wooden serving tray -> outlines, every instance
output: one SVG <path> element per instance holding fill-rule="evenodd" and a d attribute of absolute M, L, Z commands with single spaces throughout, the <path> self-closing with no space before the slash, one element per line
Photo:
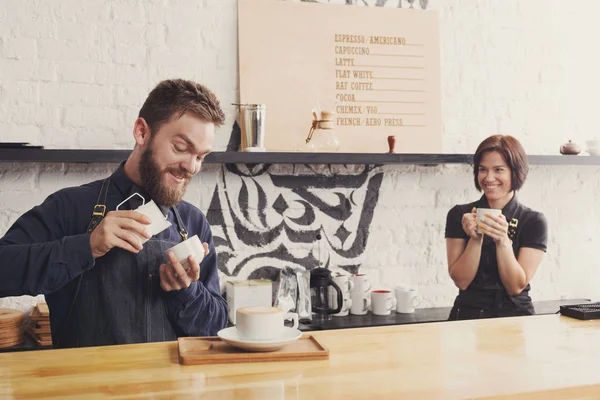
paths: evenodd
<path fill-rule="evenodd" d="M 324 360 L 329 358 L 329 351 L 312 335 L 303 334 L 298 340 L 289 344 L 278 350 L 269 352 L 254 352 L 242 350 L 228 344 L 223 341 L 218 337 L 186 337 L 178 339 L 179 360 L 180 364 L 191 365 L 229 363 L 263 362 L 280 361 Z"/>

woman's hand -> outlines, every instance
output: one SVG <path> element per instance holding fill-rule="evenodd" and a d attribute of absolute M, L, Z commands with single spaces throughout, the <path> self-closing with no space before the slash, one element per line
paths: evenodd
<path fill-rule="evenodd" d="M 503 214 L 496 216 L 486 213 L 485 216 L 478 224 L 483 233 L 488 236 L 492 238 L 497 245 L 512 244 L 512 242 L 508 236 L 508 224 L 506 218 Z"/>
<path fill-rule="evenodd" d="M 478 240 L 482 238 L 481 234 L 477 232 L 477 228 L 476 209 L 474 206 L 470 213 L 465 213 L 462 218 L 462 226 L 465 233 L 470 237 Z"/>

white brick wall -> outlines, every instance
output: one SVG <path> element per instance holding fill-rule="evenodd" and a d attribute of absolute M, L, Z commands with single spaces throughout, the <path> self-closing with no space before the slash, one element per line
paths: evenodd
<path fill-rule="evenodd" d="M 29 0 L 1 0 L 0 6 L 0 139 L 41 143 L 47 148 L 130 148 L 133 142 L 130 134 L 132 123 L 148 91 L 160 80 L 171 77 L 183 77 L 204 82 L 219 94 L 230 121 L 234 110 L 230 103 L 237 101 L 236 0 L 225 0 L 217 2 L 184 0 L 168 2 L 70 0 L 58 2 L 48 2 Z M 224 147 L 228 140 L 227 127 L 219 137 L 218 146 Z"/>
<path fill-rule="evenodd" d="M 217 149 L 225 149 L 234 113 L 231 103 L 237 101 L 237 1 L 229 0 L 126 1 L 66 0 L 59 2 L 31 0 L 0 0 L 0 141 L 27 141 L 41 143 L 48 148 L 131 148 L 131 125 L 148 91 L 161 79 L 179 76 L 204 82 L 217 92 L 226 111 L 228 121 L 218 134 Z M 570 138 L 581 144 L 587 139 L 598 136 L 596 94 L 600 88 L 600 60 L 586 39 L 600 35 L 600 28 L 594 17 L 600 13 L 600 1 L 580 0 L 575 7 L 558 0 L 431 0 L 430 9 L 439 11 L 441 36 L 443 134 L 445 152 L 471 153 L 479 142 L 490 133 L 505 132 L 518 136 L 530 154 L 557 154 L 559 145 Z M 471 201 L 479 196 L 472 186 L 472 175 L 468 166 L 387 166 L 364 261 L 365 270 L 385 284 L 408 283 L 419 287 L 426 306 L 450 305 L 456 292 L 447 274 L 443 233 L 446 212 L 454 203 Z M 600 248 L 600 214 L 596 200 L 600 194 L 600 167 L 554 166 L 532 166 L 531 174 L 519 198 L 528 205 L 546 213 L 550 226 L 550 250 L 532 283 L 534 299 L 554 299 L 562 297 L 599 297 L 600 275 L 595 248 Z M 0 234 L 4 233 L 17 217 L 56 189 L 81 183 L 107 175 L 115 165 L 54 165 L 0 164 Z M 207 209 L 218 174 L 218 167 L 209 165 L 187 194 L 187 199 Z M 28 298 L 0 300 L 0 304 L 27 309 L 33 302 Z"/>

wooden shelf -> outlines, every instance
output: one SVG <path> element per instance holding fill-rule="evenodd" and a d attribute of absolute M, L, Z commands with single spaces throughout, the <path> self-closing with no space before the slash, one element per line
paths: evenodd
<path fill-rule="evenodd" d="M 273 164 L 406 164 L 427 165 L 450 164 L 472 164 L 472 154 L 400 154 L 378 153 L 313 153 L 291 152 L 267 152 L 261 153 L 239 152 L 213 152 L 207 156 L 205 163 L 242 164 L 258 164 L 262 163 Z M 130 153 L 130 150 L 95 150 L 89 149 L 81 150 L 45 149 L 0 149 L 0 162 L 39 162 L 62 163 L 118 163 L 126 159 Z M 529 164 L 548 165 L 600 165 L 600 156 L 544 155 L 529 155 Z"/>
<path fill-rule="evenodd" d="M 32 149 L 21 148 L 17 149 L 0 149 L 0 162 L 39 162 L 62 163 L 117 163 L 127 158 L 131 151 L 129 150 L 73 150 L 51 149 Z"/>

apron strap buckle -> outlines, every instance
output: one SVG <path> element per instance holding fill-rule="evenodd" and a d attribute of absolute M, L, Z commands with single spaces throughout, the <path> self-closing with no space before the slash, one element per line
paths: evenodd
<path fill-rule="evenodd" d="M 182 219 L 176 207 L 174 206 L 173 205 L 172 209 L 176 218 L 179 232 L 180 235 L 184 241 L 188 239 L 188 233 L 186 229 Z"/>
<path fill-rule="evenodd" d="M 92 215 L 95 216 L 99 216 L 104 217 L 106 210 L 106 206 L 102 204 L 96 204 L 94 207 L 94 209 Z"/>

